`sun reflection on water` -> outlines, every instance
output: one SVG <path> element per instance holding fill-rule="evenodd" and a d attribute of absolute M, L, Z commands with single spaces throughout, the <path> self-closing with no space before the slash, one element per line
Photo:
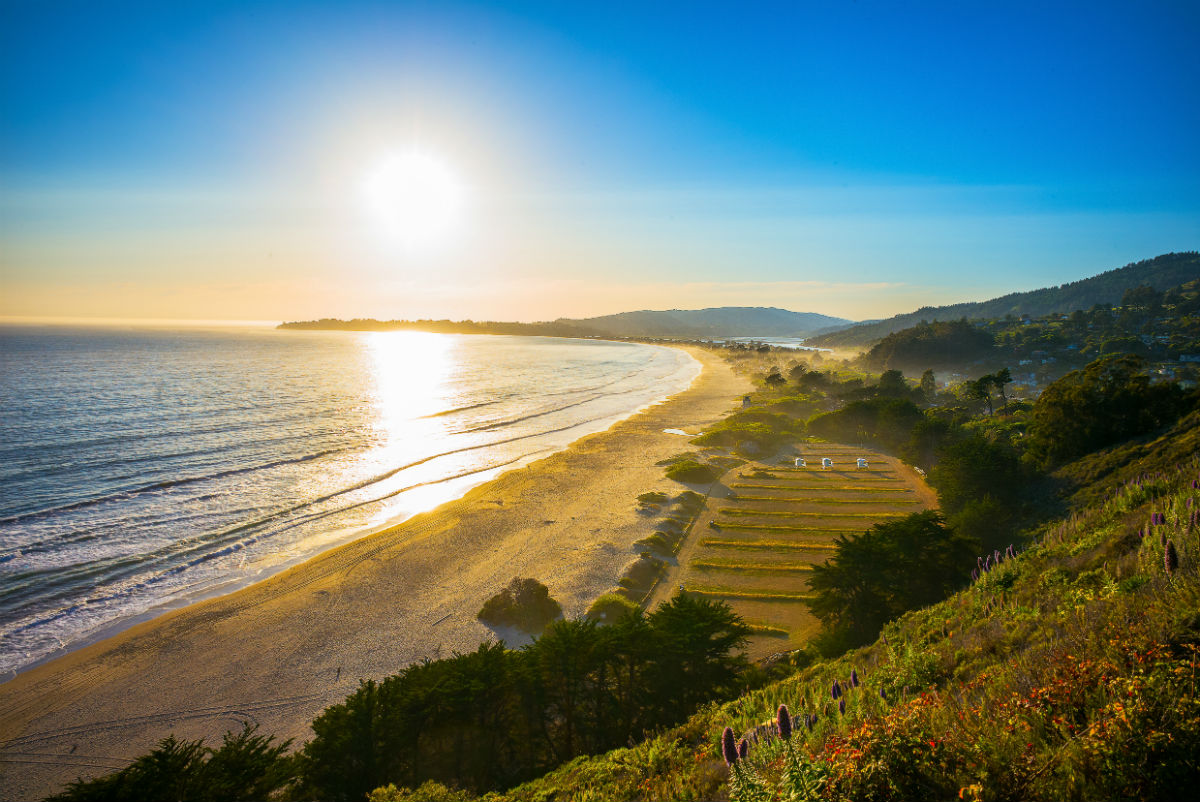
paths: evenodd
<path fill-rule="evenodd" d="M 438 443 L 448 438 L 446 423 L 437 416 L 452 408 L 456 392 L 453 379 L 456 368 L 457 337 L 423 332 L 372 332 L 364 335 L 373 385 L 372 401 L 379 446 L 369 458 L 380 472 L 393 470 L 424 456 L 441 451 Z M 452 482 L 425 487 L 412 487 L 440 477 L 440 468 L 434 464 L 416 465 L 393 478 L 397 486 L 414 488 L 384 502 L 373 517 L 375 522 L 430 509 L 453 496 Z"/>
<path fill-rule="evenodd" d="M 445 410 L 447 398 L 446 385 L 452 363 L 453 337 L 423 332 L 372 332 L 365 335 L 371 360 L 371 373 L 375 384 L 374 403 L 378 416 L 378 426 L 390 445 L 410 434 L 413 422 Z"/>

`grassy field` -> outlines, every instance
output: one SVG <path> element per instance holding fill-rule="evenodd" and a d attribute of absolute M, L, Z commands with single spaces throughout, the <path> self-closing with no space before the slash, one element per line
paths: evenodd
<path fill-rule="evenodd" d="M 722 490 L 715 491 L 695 523 L 694 534 L 680 548 L 677 561 L 654 593 L 664 598 L 681 585 L 689 591 L 725 601 L 755 627 L 748 653 L 755 658 L 802 646 L 819 628 L 803 603 L 809 597 L 808 578 L 814 565 L 824 562 L 832 552 L 836 537 L 862 532 L 875 523 L 895 519 L 929 507 L 934 496 L 913 471 L 892 458 L 866 449 L 836 444 L 812 444 L 799 448 L 810 467 L 746 463 L 723 476 Z M 819 467 L 822 456 L 834 460 L 831 470 Z M 858 469 L 855 460 L 865 456 L 870 467 Z"/>

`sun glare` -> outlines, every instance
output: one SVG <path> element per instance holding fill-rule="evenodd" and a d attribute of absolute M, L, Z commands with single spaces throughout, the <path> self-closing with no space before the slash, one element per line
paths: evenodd
<path fill-rule="evenodd" d="M 449 244 L 462 225 L 465 195 L 460 179 L 449 165 L 434 155 L 419 149 L 389 155 L 371 171 L 364 184 L 364 192 L 369 210 L 384 237 L 408 250 L 425 250 Z"/>

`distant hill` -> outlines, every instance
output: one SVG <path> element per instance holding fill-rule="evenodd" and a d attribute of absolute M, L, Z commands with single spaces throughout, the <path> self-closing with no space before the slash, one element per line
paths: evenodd
<path fill-rule="evenodd" d="M 488 321 L 398 320 L 355 319 L 351 320 L 325 319 L 280 324 L 280 329 L 374 331 L 387 330 L 415 330 L 439 333 L 474 333 L 580 337 L 660 337 L 683 338 L 732 337 L 807 337 L 817 332 L 853 325 L 853 321 L 814 313 L 800 313 L 774 308 L 740 307 L 725 307 L 699 310 L 640 311 L 584 319 L 560 319 L 552 322 L 522 323 Z"/>
<path fill-rule="evenodd" d="M 636 311 L 576 320 L 560 319 L 556 323 L 597 331 L 616 336 L 637 337 L 807 337 L 817 332 L 853 325 L 853 321 L 815 313 L 804 313 L 775 308 L 751 307 L 722 307 L 697 310 Z"/>
<path fill-rule="evenodd" d="M 1088 309 L 1097 304 L 1118 304 L 1125 291 L 1141 285 L 1149 285 L 1160 291 L 1200 278 L 1200 255 L 1196 252 L 1166 254 L 1063 285 L 1007 295 L 986 301 L 924 308 L 877 322 L 861 324 L 813 337 L 808 344 L 824 347 L 838 348 L 863 347 L 879 341 L 889 334 L 911 327 L 923 321 L 946 321 L 961 319 L 1002 318 L 1010 314 L 1036 317 L 1056 313 L 1068 313 L 1078 309 Z"/>

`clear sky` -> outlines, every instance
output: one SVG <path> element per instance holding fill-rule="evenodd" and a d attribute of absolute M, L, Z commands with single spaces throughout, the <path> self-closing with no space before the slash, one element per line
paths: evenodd
<path fill-rule="evenodd" d="M 1165 252 L 1200 249 L 1200 8 L 1197 2 L 873 2 L 701 3 L 543 2 L 539 3 L 79 2 L 0 0 L 0 316 L 277 319 L 365 316 L 533 320 L 650 308 L 767 305 L 861 319 L 1065 282 Z M 393 166 L 414 153 L 436 165 L 429 183 Z M 438 230 L 418 243 L 407 235 L 420 226 Z M 383 186 L 384 206 L 364 187 Z"/>

